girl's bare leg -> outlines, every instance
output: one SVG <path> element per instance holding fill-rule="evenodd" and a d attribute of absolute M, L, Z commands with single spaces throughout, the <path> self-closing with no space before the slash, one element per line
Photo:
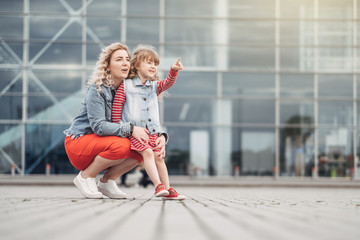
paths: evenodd
<path fill-rule="evenodd" d="M 154 154 L 152 150 L 151 149 L 147 149 L 139 153 L 143 156 L 144 162 L 144 167 L 149 177 L 153 183 L 155 187 L 162 182 L 160 180 L 158 171 L 155 163 Z"/>
<path fill-rule="evenodd" d="M 164 155 L 158 156 L 156 153 L 155 156 L 155 161 L 158 172 L 158 173 L 160 177 L 161 182 L 164 183 L 166 189 L 169 189 L 170 187 L 168 172 L 163 156 Z"/>

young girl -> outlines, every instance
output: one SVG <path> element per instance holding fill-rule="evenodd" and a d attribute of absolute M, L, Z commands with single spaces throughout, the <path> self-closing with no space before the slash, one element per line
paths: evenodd
<path fill-rule="evenodd" d="M 116 92 L 113 104 L 112 113 L 112 121 L 117 122 L 121 120 L 123 122 L 131 122 L 131 126 L 138 126 L 148 129 L 148 138 L 138 140 L 131 136 L 129 137 L 131 144 L 131 149 L 137 151 L 143 156 L 145 169 L 155 187 L 155 197 L 163 197 L 163 199 L 176 199 L 180 200 L 185 199 L 185 196 L 179 194 L 170 186 L 167 168 L 164 161 L 164 154 L 159 154 L 161 150 L 157 148 L 158 142 L 158 135 L 162 132 L 160 126 L 158 104 L 157 96 L 161 93 L 173 86 L 176 80 L 178 71 L 184 69 L 179 58 L 176 63 L 172 66 L 166 79 L 161 81 L 155 81 L 158 80 L 157 71 L 158 73 L 159 58 L 155 50 L 152 46 L 139 45 L 133 54 L 130 69 L 129 79 L 124 80 Z"/>

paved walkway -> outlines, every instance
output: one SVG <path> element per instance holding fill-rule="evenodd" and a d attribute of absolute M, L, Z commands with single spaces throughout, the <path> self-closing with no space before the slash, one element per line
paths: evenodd
<path fill-rule="evenodd" d="M 111 239 L 122 240 L 126 239 L 159 240 L 169 239 L 174 240 L 193 240 L 269 239 L 279 240 L 300 239 L 315 239 L 322 240 L 337 239 L 358 240 L 360 235 L 360 188 L 272 188 L 268 187 L 236 188 L 228 187 L 224 188 L 208 187 L 178 187 L 177 190 L 189 197 L 184 201 L 163 201 L 158 198 L 153 198 L 153 188 L 132 188 L 124 189 L 130 197 L 125 200 L 104 199 L 100 200 L 85 199 L 74 186 L 9 186 L 1 185 L 0 190 L 0 229 L 1 239 L 6 240 L 14 239 L 23 240 L 48 240 L 65 239 L 88 240 Z"/>

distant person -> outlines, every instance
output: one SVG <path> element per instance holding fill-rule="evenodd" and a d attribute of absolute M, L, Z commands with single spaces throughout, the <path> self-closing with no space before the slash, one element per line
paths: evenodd
<path fill-rule="evenodd" d="M 147 129 L 140 126 L 134 126 L 128 121 L 123 121 L 115 124 L 111 120 L 112 102 L 116 91 L 120 85 L 128 76 L 130 68 L 130 55 L 126 46 L 120 43 L 113 43 L 105 48 L 101 53 L 97 62 L 96 67 L 88 83 L 88 87 L 85 94 L 79 114 L 75 118 L 69 129 L 65 130 L 66 137 L 64 143 L 66 152 L 72 165 L 80 171 L 73 181 L 76 186 L 85 197 L 90 198 L 103 198 L 104 195 L 110 198 L 126 198 L 126 194 L 119 189 L 115 180 L 125 173 L 137 166 L 142 160 L 142 155 L 130 150 L 130 141 L 126 137 L 130 136 L 141 141 L 149 141 Z M 166 134 L 161 134 L 157 140 L 157 149 L 160 154 L 164 154 L 165 148 L 165 138 Z M 106 171 L 100 181 L 96 185 L 96 177 L 101 171 Z"/>
<path fill-rule="evenodd" d="M 116 92 L 114 100 L 114 105 L 112 110 L 113 122 L 131 122 L 135 126 L 140 127 L 146 131 L 148 138 L 129 136 L 131 144 L 131 149 L 141 154 L 144 160 L 144 167 L 148 175 L 155 187 L 155 196 L 171 200 L 180 200 L 185 199 L 185 196 L 178 194 L 174 188 L 170 187 L 168 172 L 164 159 L 164 154 L 157 147 L 159 143 L 158 137 L 161 132 L 159 117 L 158 100 L 158 95 L 165 91 L 174 85 L 177 77 L 178 71 L 183 69 L 180 58 L 172 65 L 168 75 L 165 80 L 158 81 L 158 72 L 159 58 L 154 47 L 147 45 L 139 45 L 135 50 L 132 58 L 129 79 L 124 80 Z"/>

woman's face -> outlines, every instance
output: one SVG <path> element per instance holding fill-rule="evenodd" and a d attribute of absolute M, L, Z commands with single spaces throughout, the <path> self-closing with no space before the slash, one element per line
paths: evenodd
<path fill-rule="evenodd" d="M 130 58 L 126 50 L 119 49 L 119 50 L 114 51 L 110 59 L 110 63 L 108 68 L 111 72 L 112 78 L 115 82 L 118 81 L 122 81 L 127 78 L 129 73 L 130 67 Z"/>

